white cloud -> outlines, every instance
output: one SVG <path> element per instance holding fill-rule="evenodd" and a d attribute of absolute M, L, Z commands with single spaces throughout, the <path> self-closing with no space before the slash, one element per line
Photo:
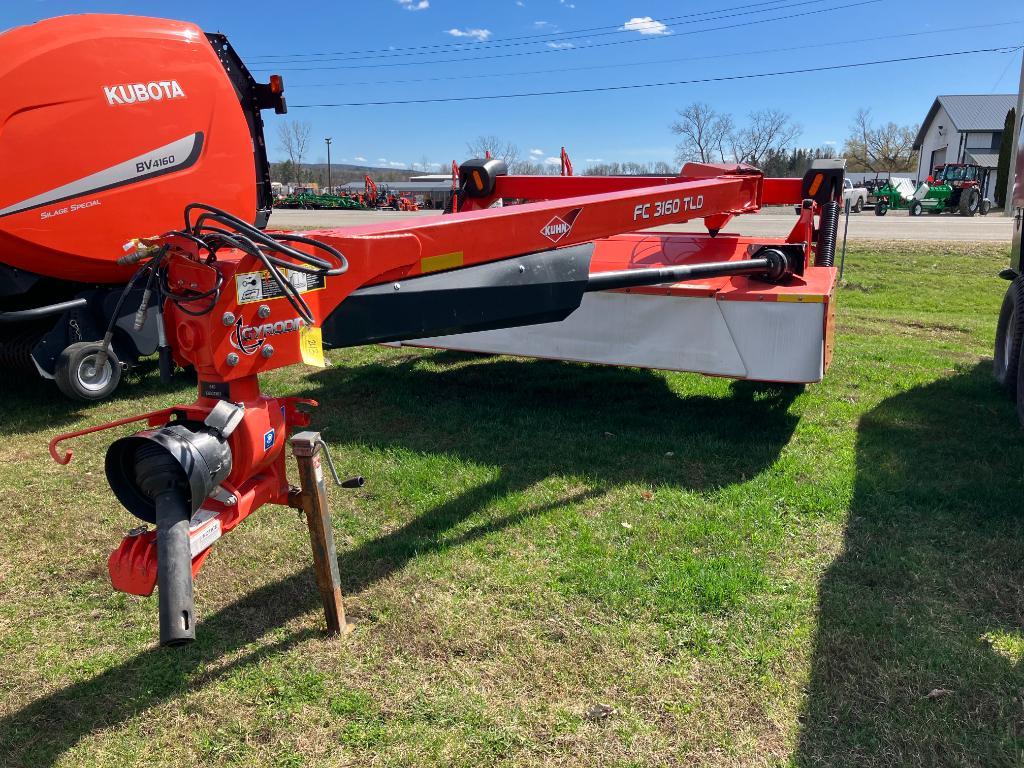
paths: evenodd
<path fill-rule="evenodd" d="M 838 141 L 834 140 L 827 140 L 823 142 L 824 145 L 831 146 L 836 146 Z"/>
<path fill-rule="evenodd" d="M 544 161 L 545 164 L 550 165 L 561 165 L 561 157 L 547 157 Z"/>
<path fill-rule="evenodd" d="M 586 158 L 585 162 L 590 163 L 595 163 L 604 162 L 603 158 Z"/>
<path fill-rule="evenodd" d="M 387 164 L 394 167 L 404 167 L 405 163 L 397 161 L 391 161 Z"/>
<path fill-rule="evenodd" d="M 548 26 L 549 22 L 548 21 L 540 20 L 541 21 L 536 21 L 532 24 L 538 28 L 542 28 Z"/>
<path fill-rule="evenodd" d="M 525 2 L 524 4 L 523 0 L 516 0 L 516 2 L 515 4 L 519 7 L 525 7 Z"/>
<path fill-rule="evenodd" d="M 659 21 L 655 20 L 651 17 L 635 17 L 626 22 L 620 29 L 623 31 L 634 31 L 644 35 L 663 35 L 672 34 L 666 25 Z"/>
<path fill-rule="evenodd" d="M 488 29 L 468 28 L 464 30 L 453 28 L 445 31 L 446 33 L 454 37 L 466 37 L 473 38 L 479 41 L 485 41 L 491 36 L 492 32 Z"/>
<path fill-rule="evenodd" d="M 356 156 L 352 159 L 357 162 L 366 162 L 368 158 L 361 156 Z"/>
<path fill-rule="evenodd" d="M 543 156 L 545 154 L 544 150 L 538 148 L 530 149 L 530 155 L 537 157 Z"/>
<path fill-rule="evenodd" d="M 378 158 L 377 161 L 381 163 L 386 163 L 388 162 L 386 158 Z"/>
<path fill-rule="evenodd" d="M 409 11 L 419 11 L 429 8 L 429 0 L 396 0 L 400 6 Z"/>
<path fill-rule="evenodd" d="M 547 47 L 558 50 L 571 49 L 576 47 L 574 43 L 570 42 L 547 42 Z"/>
<path fill-rule="evenodd" d="M 570 9 L 575 9 L 575 4 L 571 2 L 567 2 L 567 0 L 559 0 L 560 4 Z"/>

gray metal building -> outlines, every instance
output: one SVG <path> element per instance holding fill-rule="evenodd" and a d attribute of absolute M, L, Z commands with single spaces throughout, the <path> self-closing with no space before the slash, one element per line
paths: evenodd
<path fill-rule="evenodd" d="M 993 197 L 999 148 L 1007 112 L 1016 104 L 1017 94 L 979 94 L 975 95 L 940 95 L 934 101 L 923 122 L 913 145 L 919 152 L 918 181 L 925 179 L 936 166 L 946 162 L 963 162 L 974 163 L 991 169 L 989 188 L 983 192 L 986 197 Z"/>

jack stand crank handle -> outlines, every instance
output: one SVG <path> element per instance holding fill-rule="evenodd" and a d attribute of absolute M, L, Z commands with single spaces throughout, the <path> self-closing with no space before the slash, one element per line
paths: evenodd
<path fill-rule="evenodd" d="M 322 450 L 323 454 L 327 460 L 328 467 L 335 483 L 339 487 L 350 489 L 362 488 L 365 483 L 365 478 L 361 475 L 356 475 L 342 481 L 337 471 L 327 445 L 322 439 L 318 437 L 315 442 L 317 449 Z"/>
<path fill-rule="evenodd" d="M 190 512 L 183 491 L 177 488 L 170 488 L 154 496 L 157 531 L 157 565 L 160 641 L 161 646 L 176 646 L 195 640 L 195 611 L 193 591 L 192 561 L 189 532 Z"/>

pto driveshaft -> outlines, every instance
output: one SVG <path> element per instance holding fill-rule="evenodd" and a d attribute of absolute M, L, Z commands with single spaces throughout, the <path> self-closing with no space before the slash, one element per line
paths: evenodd
<path fill-rule="evenodd" d="M 795 258 L 778 249 L 765 247 L 758 251 L 758 257 L 739 261 L 711 262 L 698 264 L 642 269 L 631 269 L 591 274 L 584 290 L 590 292 L 672 283 L 688 280 L 735 275 L 758 275 L 773 283 L 802 267 L 802 257 Z"/>

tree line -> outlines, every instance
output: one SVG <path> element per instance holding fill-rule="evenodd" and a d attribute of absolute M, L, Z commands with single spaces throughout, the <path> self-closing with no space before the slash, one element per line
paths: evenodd
<path fill-rule="evenodd" d="M 796 142 L 803 130 L 787 113 L 772 108 L 751 111 L 741 124 L 731 114 L 719 112 L 704 102 L 695 102 L 678 111 L 678 119 L 671 124 L 671 131 L 681 138 L 676 148 L 677 162 L 733 162 L 750 164 L 770 175 L 801 175 L 814 159 L 838 157 L 833 144 L 809 149 L 797 147 Z M 860 108 L 855 115 L 842 149 L 849 171 L 895 172 L 917 170 L 917 156 L 913 143 L 919 128 L 915 125 L 898 125 L 892 121 L 875 125 L 869 109 Z"/>
<path fill-rule="evenodd" d="M 777 109 L 752 110 L 742 120 L 702 102 L 694 102 L 679 111 L 669 130 L 680 139 L 676 147 L 676 166 L 665 161 L 637 162 L 598 162 L 580 170 L 587 175 L 673 175 L 686 162 L 723 163 L 745 163 L 758 168 L 769 176 L 801 176 L 815 159 L 845 157 L 848 171 L 889 172 L 917 171 L 917 154 L 912 145 L 918 130 L 918 125 L 899 125 L 893 122 L 875 123 L 869 109 L 860 108 L 855 114 L 840 154 L 834 145 L 801 148 L 797 143 L 803 129 L 789 114 Z M 312 128 L 308 122 L 289 121 L 278 125 L 279 146 L 286 159 L 271 166 L 272 178 L 287 183 L 324 182 L 324 168 L 307 164 Z M 549 158 L 536 157 L 537 149 L 525 155 L 515 143 L 494 135 L 481 135 L 465 144 L 468 157 L 483 157 L 488 155 L 504 160 L 512 174 L 553 175 L 560 173 L 560 164 Z M 339 183 L 352 180 L 359 175 L 357 166 L 336 166 L 339 172 L 331 178 Z M 383 181 L 406 178 L 412 168 L 374 171 Z M 424 159 L 421 172 L 444 172 L 447 166 L 434 166 Z"/>

